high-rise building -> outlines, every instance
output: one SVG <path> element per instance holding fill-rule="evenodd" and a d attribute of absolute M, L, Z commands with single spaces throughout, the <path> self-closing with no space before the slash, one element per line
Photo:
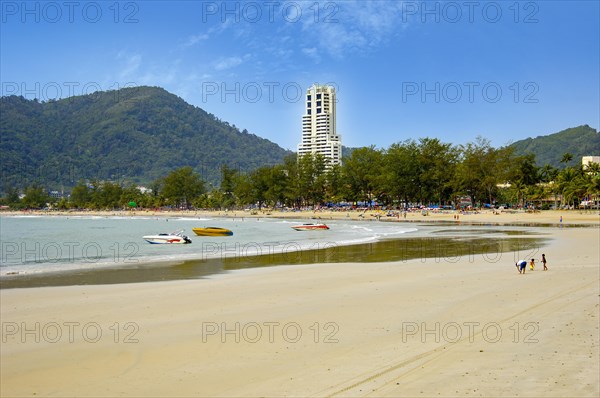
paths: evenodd
<path fill-rule="evenodd" d="M 307 91 L 305 101 L 306 111 L 302 118 L 302 140 L 298 147 L 298 155 L 299 157 L 309 153 L 314 154 L 320 153 L 327 160 L 330 165 L 341 164 L 342 152 L 341 136 L 336 133 L 336 95 L 335 88 L 331 86 L 312 85 Z"/>

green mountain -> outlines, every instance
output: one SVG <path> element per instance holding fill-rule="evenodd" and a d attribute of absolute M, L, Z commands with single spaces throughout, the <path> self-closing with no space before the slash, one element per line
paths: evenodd
<path fill-rule="evenodd" d="M 207 181 L 217 183 L 220 177 L 220 168 L 223 163 L 244 173 L 264 165 L 280 163 L 290 152 L 267 140 L 239 129 L 190 104 L 159 87 L 137 87 L 97 93 L 42 103 L 16 96 L 2 97 L 0 101 L 0 152 L 1 190 L 11 186 L 25 187 L 37 182 L 51 189 L 68 188 L 82 179 L 111 180 L 117 182 L 148 183 L 179 167 L 190 166 Z"/>
<path fill-rule="evenodd" d="M 535 138 L 529 138 L 512 143 L 509 147 L 513 147 L 516 155 L 525 155 L 534 152 L 537 165 L 541 167 L 547 164 L 557 168 L 563 168 L 567 165 L 561 162 L 562 158 L 565 153 L 570 153 L 574 158 L 567 164 L 573 166 L 581 163 L 581 156 L 600 155 L 600 133 L 596 130 L 587 125 L 571 128 L 552 134 L 545 136 L 539 136 Z"/>
<path fill-rule="evenodd" d="M 342 146 L 342 159 L 351 157 L 353 151 L 358 148 L 352 147 L 350 147 Z"/>

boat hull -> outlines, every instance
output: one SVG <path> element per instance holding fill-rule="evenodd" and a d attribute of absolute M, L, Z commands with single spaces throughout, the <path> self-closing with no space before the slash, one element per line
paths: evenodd
<path fill-rule="evenodd" d="M 327 225 L 323 224 L 304 224 L 302 225 L 292 226 L 291 228 L 297 231 L 322 230 L 328 230 L 329 228 Z"/>
<path fill-rule="evenodd" d="M 207 227 L 205 228 L 192 228 L 192 231 L 198 236 L 229 236 L 233 235 L 233 231 L 223 228 L 211 227 Z"/>
<path fill-rule="evenodd" d="M 143 236 L 142 238 L 151 244 L 188 244 L 192 242 L 188 237 L 184 236 L 174 235 L 162 234 L 157 235 L 153 235 Z"/>

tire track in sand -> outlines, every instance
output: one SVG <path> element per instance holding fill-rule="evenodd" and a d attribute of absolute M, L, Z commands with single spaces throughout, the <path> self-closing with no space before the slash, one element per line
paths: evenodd
<path fill-rule="evenodd" d="M 387 375 L 393 372 L 410 366 L 410 369 L 398 375 L 393 376 L 391 381 L 385 381 L 377 388 L 381 388 L 410 374 L 421 365 L 433 362 L 453 349 L 476 336 L 482 336 L 483 330 L 471 335 L 463 338 L 456 342 L 450 342 L 436 348 L 414 356 L 396 363 L 393 363 L 371 373 L 366 373 L 320 391 L 312 396 L 322 396 L 333 397 L 342 395 L 353 389 Z M 518 317 L 543 306 L 554 305 L 549 312 L 553 312 L 567 305 L 573 304 L 573 302 L 569 302 L 564 305 L 555 305 L 556 300 L 574 293 L 592 285 L 597 285 L 598 281 L 594 280 L 577 286 L 555 294 L 512 315 L 497 322 L 501 327 L 503 331 L 510 325 L 505 325 Z M 370 391 L 360 395 L 364 395 L 373 393 L 378 390 L 371 389 Z M 352 383 L 344 387 L 345 383 Z M 575 301 L 578 301 L 586 297 L 585 296 Z"/>

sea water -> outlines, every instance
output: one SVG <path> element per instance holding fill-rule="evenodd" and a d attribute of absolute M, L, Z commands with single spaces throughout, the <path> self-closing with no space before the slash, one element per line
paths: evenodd
<path fill-rule="evenodd" d="M 418 226 L 396 223 L 353 221 L 328 221 L 329 230 L 295 231 L 292 226 L 308 222 L 306 220 L 235 218 L 153 217 L 51 216 L 0 216 L 0 275 L 22 274 L 106 267 L 124 267 L 135 264 L 201 259 L 241 257 L 331 248 L 331 247 L 358 244 L 399 237 L 406 234 L 416 236 L 425 232 Z M 141 238 L 146 235 L 182 231 L 192 240 L 192 244 L 149 244 Z M 233 236 L 219 237 L 209 237 L 197 236 L 192 232 L 192 228 L 209 226 L 226 228 L 233 231 Z"/>

